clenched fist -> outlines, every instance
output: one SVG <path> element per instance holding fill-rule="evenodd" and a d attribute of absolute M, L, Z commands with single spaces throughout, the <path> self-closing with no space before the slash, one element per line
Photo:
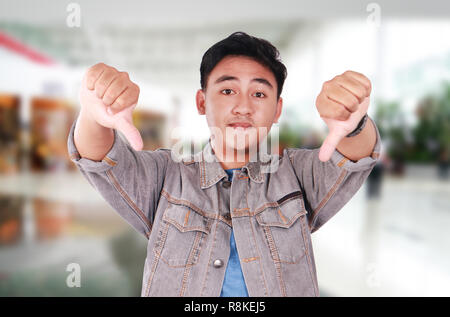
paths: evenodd
<path fill-rule="evenodd" d="M 126 72 L 121 72 L 113 67 L 100 63 L 88 69 L 82 81 L 79 95 L 81 106 L 81 111 L 102 126 L 115 129 L 122 132 L 135 150 L 141 150 L 143 146 L 143 142 L 139 132 L 132 122 L 132 112 L 137 104 L 140 90 L 138 86 L 132 82 Z"/>
<path fill-rule="evenodd" d="M 367 113 L 370 101 L 369 97 L 371 92 L 371 82 L 365 75 L 352 71 L 347 71 L 322 84 L 322 89 L 316 100 L 316 107 L 321 117 L 327 125 L 329 132 L 320 149 L 319 155 L 319 159 L 324 162 L 329 160 L 342 138 L 354 130 L 364 115 Z"/>

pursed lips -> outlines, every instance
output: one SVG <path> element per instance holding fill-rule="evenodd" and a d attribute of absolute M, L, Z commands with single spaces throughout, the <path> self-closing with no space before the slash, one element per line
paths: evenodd
<path fill-rule="evenodd" d="M 247 128 L 252 127 L 252 124 L 251 124 L 247 122 L 234 122 L 236 123 L 232 123 L 228 124 L 229 127 L 238 128 L 245 128 L 243 129 Z"/>

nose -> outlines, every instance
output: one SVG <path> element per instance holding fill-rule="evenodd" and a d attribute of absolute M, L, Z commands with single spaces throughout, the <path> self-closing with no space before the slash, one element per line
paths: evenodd
<path fill-rule="evenodd" d="M 238 94 L 238 98 L 236 100 L 237 104 L 233 107 L 232 112 L 236 115 L 240 114 L 241 115 L 245 115 L 252 114 L 254 110 L 249 97 L 247 94 Z"/>

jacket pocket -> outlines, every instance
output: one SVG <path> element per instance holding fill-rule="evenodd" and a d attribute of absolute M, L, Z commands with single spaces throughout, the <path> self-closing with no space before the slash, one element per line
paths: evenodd
<path fill-rule="evenodd" d="M 197 262 L 206 237 L 210 232 L 211 220 L 198 212 L 199 209 L 194 206 L 181 202 L 174 203 L 169 201 L 166 209 L 162 217 L 163 223 L 159 232 L 157 242 L 154 249 L 157 256 L 159 255 L 163 262 L 172 267 L 183 267 L 195 265 Z"/>
<path fill-rule="evenodd" d="M 257 208 L 255 217 L 263 232 L 264 232 L 265 242 L 270 251 L 273 260 L 278 262 L 291 263 L 298 263 L 305 254 L 305 245 L 303 235 L 305 223 L 305 215 L 308 213 L 304 207 L 301 192 L 297 191 L 288 194 L 273 202 L 266 203 L 259 208 Z"/>

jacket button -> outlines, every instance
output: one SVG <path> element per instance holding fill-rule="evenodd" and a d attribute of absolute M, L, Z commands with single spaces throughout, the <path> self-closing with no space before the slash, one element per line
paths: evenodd
<path fill-rule="evenodd" d="M 223 261 L 219 259 L 216 259 L 213 263 L 213 265 L 215 268 L 219 268 L 223 266 Z"/>
<path fill-rule="evenodd" d="M 225 188 L 229 188 L 231 186 L 231 182 L 226 180 L 224 182 L 223 180 L 222 186 Z"/>
<path fill-rule="evenodd" d="M 230 219 L 231 221 L 231 217 L 230 213 L 226 213 L 224 216 L 225 219 L 229 221 Z"/>

